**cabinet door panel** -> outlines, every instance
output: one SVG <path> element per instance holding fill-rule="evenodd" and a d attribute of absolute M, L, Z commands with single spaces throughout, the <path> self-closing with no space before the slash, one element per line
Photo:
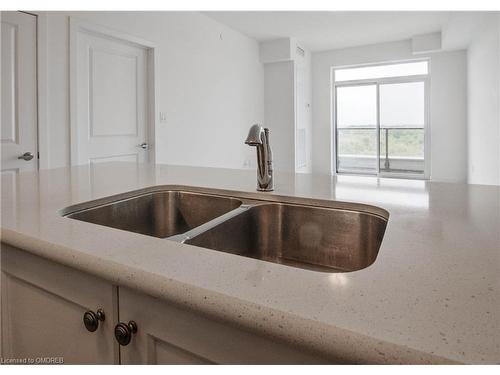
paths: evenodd
<path fill-rule="evenodd" d="M 212 362 L 195 354 L 185 350 L 170 343 L 156 338 L 152 336 L 148 336 L 148 344 L 147 355 L 149 356 L 148 363 L 161 364 L 172 364 L 180 365 L 184 364 L 188 365 L 197 364 L 214 364 Z"/>
<path fill-rule="evenodd" d="M 116 323 L 114 307 L 116 300 L 116 289 L 104 281 L 67 267 L 46 260 L 2 244 L 2 357 L 9 358 L 63 357 L 64 363 L 77 364 L 118 363 L 118 349 L 115 344 L 112 332 Z M 99 307 L 105 311 L 105 320 L 99 323 L 98 329 L 94 332 L 88 332 L 83 323 L 83 314 L 88 310 L 96 311 Z"/>
<path fill-rule="evenodd" d="M 130 319 L 136 322 L 138 328 L 129 345 L 120 348 L 121 364 L 205 364 L 209 363 L 228 364 L 286 364 L 325 363 L 324 360 L 292 347 L 252 333 L 228 324 L 210 319 L 199 314 L 179 308 L 161 300 L 124 288 L 119 287 L 120 311 L 120 321 L 127 323 Z"/>

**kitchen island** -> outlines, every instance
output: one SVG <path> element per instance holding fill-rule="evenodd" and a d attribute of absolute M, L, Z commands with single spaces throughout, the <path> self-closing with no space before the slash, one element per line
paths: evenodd
<path fill-rule="evenodd" d="M 108 163 L 15 174 L 2 175 L 1 226 L 2 253 L 14 248 L 102 279 L 120 287 L 144 294 L 217 321 L 295 348 L 332 363 L 500 363 L 500 187 L 367 177 L 275 173 L 275 192 L 262 194 L 255 191 L 255 171 L 126 163 Z M 369 267 L 353 272 L 330 273 L 295 268 L 70 219 L 60 215 L 68 206 L 144 188 L 178 185 L 243 192 L 255 198 L 262 196 L 280 196 L 366 204 L 381 208 L 390 214 L 378 257 Z"/>

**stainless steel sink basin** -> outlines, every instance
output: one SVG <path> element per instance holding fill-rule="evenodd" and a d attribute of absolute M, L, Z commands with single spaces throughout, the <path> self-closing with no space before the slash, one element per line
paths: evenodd
<path fill-rule="evenodd" d="M 224 197 L 181 191 L 164 191 L 155 192 L 117 201 L 71 213 L 67 217 L 74 219 L 124 230 L 162 238 L 172 236 L 186 232 L 238 207 L 242 204 L 241 200 L 228 197 Z"/>
<path fill-rule="evenodd" d="M 284 204 L 263 204 L 255 206 L 240 214 L 185 242 L 193 245 L 286 265 L 321 271 L 338 271 L 343 272 L 363 269 L 375 261 L 385 231 L 386 221 L 379 216 L 353 211 Z"/>
<path fill-rule="evenodd" d="M 65 208 L 60 214 L 69 218 L 161 238 L 219 251 L 310 270 L 329 272 L 346 272 L 360 270 L 370 265 L 376 260 L 389 215 L 384 209 L 367 205 L 299 198 L 177 186 L 167 186 L 144 189 Z"/>

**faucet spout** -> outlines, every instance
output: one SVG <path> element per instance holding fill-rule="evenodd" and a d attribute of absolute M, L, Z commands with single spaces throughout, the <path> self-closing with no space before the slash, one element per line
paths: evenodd
<path fill-rule="evenodd" d="M 264 130 L 263 127 L 258 124 L 254 124 L 250 129 L 246 140 L 245 141 L 246 144 L 252 146 L 256 146 L 264 144 L 262 138 L 264 134 Z"/>
<path fill-rule="evenodd" d="M 273 176 L 273 169 L 272 152 L 269 140 L 269 129 L 256 124 L 251 127 L 245 143 L 251 146 L 255 146 L 257 150 L 257 191 L 274 191 Z"/>

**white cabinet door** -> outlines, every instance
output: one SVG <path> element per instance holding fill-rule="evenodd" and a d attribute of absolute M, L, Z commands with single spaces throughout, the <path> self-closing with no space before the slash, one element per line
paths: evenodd
<path fill-rule="evenodd" d="M 224 364 L 289 364 L 326 363 L 323 359 L 316 357 L 301 350 L 271 340 L 232 326 L 174 306 L 168 303 L 120 286 L 119 291 L 120 321 L 127 324 L 131 321 L 137 322 L 137 332 L 133 335 L 129 344 L 120 348 L 121 364 L 209 364 L 213 363 Z"/>
<path fill-rule="evenodd" d="M 1 302 L 2 306 L 2 358 L 23 358 L 32 359 L 48 357 L 62 358 L 66 364 L 111 364 L 119 362 L 118 347 L 114 340 L 113 329 L 117 321 L 116 300 L 116 288 L 104 281 L 73 269 L 54 263 L 20 250 L 2 244 Z M 105 318 L 94 332 L 88 332 L 83 322 L 83 314 L 89 310 L 95 311 L 100 308 L 104 311 Z"/>
<path fill-rule="evenodd" d="M 72 30 L 73 49 L 76 57 L 72 61 L 72 88 L 74 95 L 72 99 L 72 136 L 72 164 L 92 164 L 107 161 L 124 161 L 143 162 L 148 160 L 148 150 L 141 148 L 141 144 L 148 143 L 148 76 L 147 49 L 126 41 L 75 26 Z"/>
<path fill-rule="evenodd" d="M 36 17 L 25 13 L 17 12 L 1 12 L 1 142 L 1 170 L 10 173 L 26 170 L 36 170 L 38 165 L 37 154 L 37 130 L 36 71 Z M 28 152 L 33 156 L 26 155 L 26 160 L 17 158 Z"/>

